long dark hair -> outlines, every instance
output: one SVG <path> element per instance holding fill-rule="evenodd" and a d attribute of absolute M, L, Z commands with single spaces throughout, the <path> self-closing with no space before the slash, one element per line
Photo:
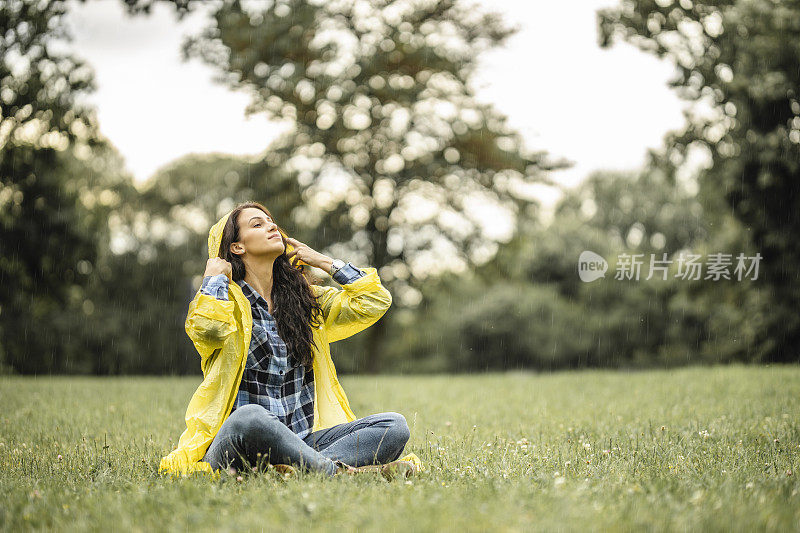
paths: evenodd
<path fill-rule="evenodd" d="M 273 312 L 281 339 L 286 343 L 288 353 L 299 363 L 310 369 L 313 362 L 313 354 L 312 347 L 314 343 L 312 326 L 317 328 L 322 322 L 322 310 L 301 267 L 293 267 L 285 252 L 276 258 L 273 265 L 271 297 L 274 307 Z M 218 256 L 232 264 L 232 281 L 238 281 L 244 279 L 246 272 L 242 258 L 230 251 L 230 244 L 239 240 L 239 231 L 238 216 L 244 208 L 256 208 L 261 210 L 274 220 L 269 210 L 260 203 L 251 201 L 237 205 L 230 215 L 223 230 Z M 283 228 L 278 226 L 281 232 L 281 238 L 286 246 Z"/>

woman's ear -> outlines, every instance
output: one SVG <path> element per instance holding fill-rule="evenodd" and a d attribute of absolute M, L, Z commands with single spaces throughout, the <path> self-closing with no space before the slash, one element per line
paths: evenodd
<path fill-rule="evenodd" d="M 243 254 L 245 250 L 242 244 L 237 242 L 235 242 L 230 244 L 230 250 L 233 254 L 237 255 L 241 255 Z"/>

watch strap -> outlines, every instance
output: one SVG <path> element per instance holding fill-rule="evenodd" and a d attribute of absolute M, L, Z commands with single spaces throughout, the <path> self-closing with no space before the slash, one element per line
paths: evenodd
<path fill-rule="evenodd" d="M 343 261 L 339 259 L 334 259 L 332 262 L 330 273 L 332 275 L 334 274 L 343 267 L 347 264 Z"/>

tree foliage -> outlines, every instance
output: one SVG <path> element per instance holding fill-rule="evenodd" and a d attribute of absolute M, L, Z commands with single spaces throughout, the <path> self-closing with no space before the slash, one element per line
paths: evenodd
<path fill-rule="evenodd" d="M 520 185 L 545 180 L 544 171 L 558 165 L 546 160 L 544 152 L 530 152 L 493 106 L 478 102 L 470 85 L 480 52 L 501 44 L 515 31 L 496 14 L 484 13 L 462 2 L 313 2 L 298 0 L 245 4 L 234 0 L 221 3 L 213 13 L 214 25 L 185 43 L 186 57 L 199 57 L 216 68 L 221 82 L 252 95 L 248 113 L 264 113 L 271 119 L 289 121 L 292 126 L 285 142 L 269 151 L 268 162 L 282 165 L 295 174 L 306 200 L 298 223 L 329 230 L 321 246 L 342 242 L 368 265 L 375 266 L 395 293 L 404 294 L 449 261 L 436 260 L 445 251 L 451 265 L 470 267 L 498 245 L 481 232 L 481 222 L 469 205 L 469 200 L 495 204 L 514 213 L 530 201 L 515 193 Z M 384 321 L 369 329 L 368 370 L 377 370 Z M 429 212 L 419 211 L 422 204 L 429 204 Z"/>
<path fill-rule="evenodd" d="M 107 211 L 120 199 L 112 189 L 122 178 L 106 167 L 118 163 L 113 152 L 99 135 L 94 111 L 80 103 L 81 98 L 94 88 L 93 72 L 82 60 L 62 51 L 58 44 L 69 38 L 62 23 L 65 7 L 62 2 L 30 2 L 13 1 L 0 3 L 0 99 L 0 297 L 0 361 L 24 372 L 44 371 L 59 366 L 67 350 L 59 340 L 64 331 L 57 330 L 56 317 L 81 296 L 97 258 L 96 244 L 102 232 Z"/>
<path fill-rule="evenodd" d="M 678 71 L 671 83 L 683 98 L 706 104 L 712 111 L 688 113 L 685 131 L 672 133 L 665 142 L 666 150 L 662 157 L 667 164 L 680 163 L 693 148 L 706 150 L 711 154 L 712 166 L 701 175 L 701 194 L 710 204 L 722 198 L 750 234 L 753 245 L 763 257 L 763 282 L 776 306 L 763 333 L 761 351 L 766 361 L 797 361 L 800 350 L 800 316 L 796 311 L 800 303 L 800 288 L 796 272 L 800 259 L 800 242 L 796 237 L 800 230 L 800 102 L 800 5 L 796 2 L 776 2 L 765 0 L 734 0 L 716 1 L 626 0 L 618 6 L 600 12 L 601 45 L 608 46 L 618 39 L 625 40 L 648 52 L 671 59 Z"/>

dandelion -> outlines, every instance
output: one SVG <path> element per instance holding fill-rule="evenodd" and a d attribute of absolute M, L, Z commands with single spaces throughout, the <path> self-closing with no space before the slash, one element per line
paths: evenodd
<path fill-rule="evenodd" d="M 585 442 L 583 445 L 583 447 L 587 450 L 591 449 L 591 446 L 589 442 Z"/>

